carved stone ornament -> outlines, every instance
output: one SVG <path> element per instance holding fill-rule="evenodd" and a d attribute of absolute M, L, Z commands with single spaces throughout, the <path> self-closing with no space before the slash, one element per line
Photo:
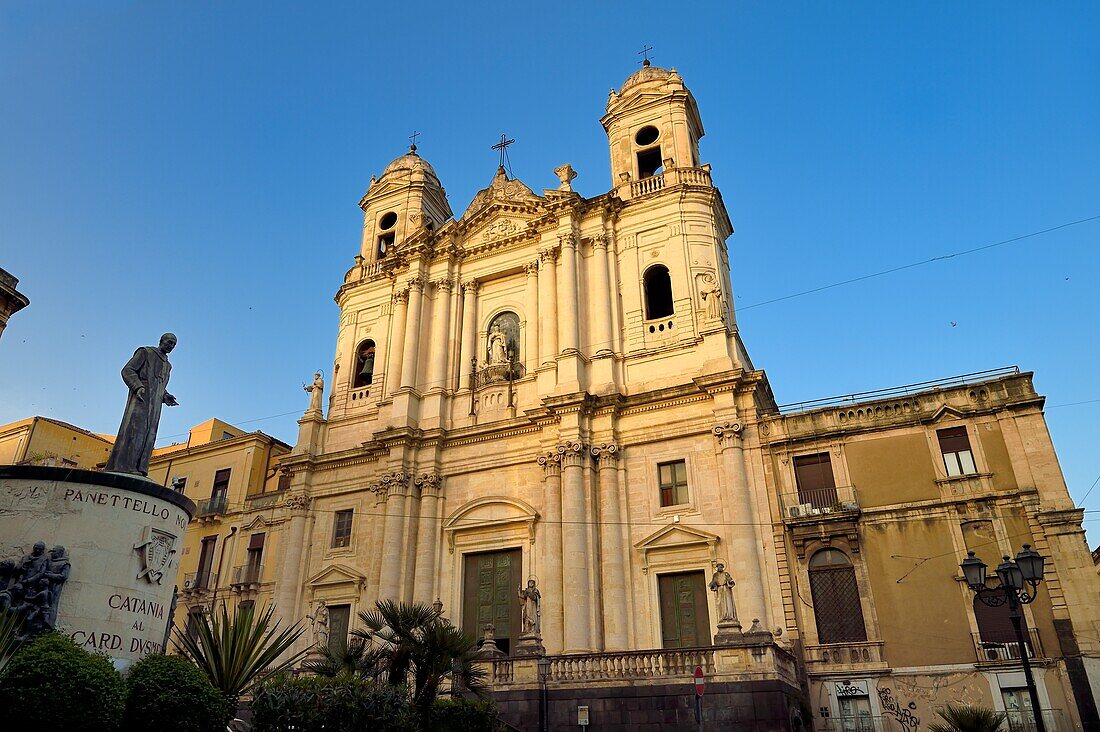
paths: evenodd
<path fill-rule="evenodd" d="M 533 276 L 537 274 L 539 265 L 537 258 L 536 260 L 528 263 L 524 265 L 524 269 L 527 276 Z"/>
<path fill-rule="evenodd" d="M 577 236 L 571 232 L 564 234 L 558 236 L 560 247 L 576 248 L 577 244 Z"/>
<path fill-rule="evenodd" d="M 485 230 L 484 241 L 488 242 L 513 236 L 522 232 L 523 228 L 520 224 L 513 220 L 509 219 L 498 219 L 488 226 Z"/>
<path fill-rule="evenodd" d="M 560 253 L 560 246 L 553 246 L 539 251 L 538 254 L 540 260 L 546 265 L 552 265 L 556 262 Z"/>
<path fill-rule="evenodd" d="M 410 288 L 414 288 L 422 291 L 427 284 L 427 279 L 421 275 L 417 275 L 409 280 L 408 284 Z"/>
<path fill-rule="evenodd" d="M 554 449 L 561 455 L 561 461 L 564 466 L 573 466 L 580 465 L 584 455 L 587 451 L 587 447 L 584 443 L 577 441 L 568 441 L 558 446 Z"/>
<path fill-rule="evenodd" d="M 720 445 L 726 445 L 736 443 L 743 435 L 743 425 L 738 421 L 729 421 L 717 425 L 713 427 L 712 432 L 718 440 Z"/>
<path fill-rule="evenodd" d="M 409 298 L 409 287 L 407 286 L 396 289 L 393 295 L 393 303 L 407 303 Z"/>
<path fill-rule="evenodd" d="M 578 175 L 569 163 L 566 163 L 553 170 L 559 179 L 560 183 L 558 190 L 563 191 L 573 191 L 571 183 Z"/>
<path fill-rule="evenodd" d="M 172 556 L 176 552 L 175 545 L 177 537 L 170 533 L 151 527 L 147 527 L 144 541 L 134 545 L 133 549 L 138 552 L 142 563 L 142 570 L 137 574 L 136 579 L 144 579 L 153 584 L 161 584 L 167 566 Z"/>
<path fill-rule="evenodd" d="M 598 461 L 604 463 L 613 463 L 618 460 L 620 451 L 619 446 L 613 443 L 609 443 L 601 446 L 593 445 L 590 450 L 593 457 Z"/>
<path fill-rule="evenodd" d="M 467 292 L 477 293 L 480 287 L 480 283 L 476 280 L 464 281 L 461 286 L 464 293 Z"/>
<path fill-rule="evenodd" d="M 0 611 L 9 611 L 16 616 L 20 630 L 19 638 L 24 640 L 56 628 L 58 606 L 63 587 L 70 575 L 71 563 L 64 546 L 56 546 L 47 553 L 45 541 L 36 542 L 30 552 L 18 560 L 7 559 L 0 562 Z"/>
<path fill-rule="evenodd" d="M 285 507 L 290 510 L 303 510 L 308 507 L 311 499 L 307 496 L 303 494 L 287 496 L 284 502 Z"/>
<path fill-rule="evenodd" d="M 438 290 L 442 292 L 451 292 L 456 284 L 451 279 L 445 278 L 440 278 L 435 284 Z"/>

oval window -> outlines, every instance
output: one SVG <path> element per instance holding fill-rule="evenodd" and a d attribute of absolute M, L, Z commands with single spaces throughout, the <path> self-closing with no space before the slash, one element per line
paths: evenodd
<path fill-rule="evenodd" d="M 387 230 L 393 228 L 397 221 L 397 214 L 394 212 L 388 212 L 380 218 L 379 225 L 382 230 Z"/>
<path fill-rule="evenodd" d="M 635 142 L 640 146 L 645 146 L 650 145 L 656 142 L 659 136 L 659 132 L 657 128 L 653 126 L 646 126 L 639 130 L 635 136 Z"/>

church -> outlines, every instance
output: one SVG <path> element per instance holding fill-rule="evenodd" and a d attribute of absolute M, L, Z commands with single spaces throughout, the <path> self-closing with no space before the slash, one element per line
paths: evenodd
<path fill-rule="evenodd" d="M 1047 729 L 1094 729 L 1100 674 L 1100 597 L 1081 522 L 1065 485 L 1030 373 L 1011 368 L 790 407 L 777 405 L 765 372 L 752 363 L 738 327 L 730 275 L 731 219 L 699 150 L 705 129 L 698 105 L 679 72 L 646 63 L 609 94 L 602 118 L 612 170 L 607 193 L 587 199 L 573 190 L 570 164 L 555 169 L 560 186 L 537 193 L 502 168 L 457 216 L 434 169 L 413 147 L 374 178 L 359 204 L 364 214 L 361 243 L 335 297 L 341 314 L 329 384 L 317 380 L 294 447 L 279 463 L 283 479 L 246 498 L 238 525 L 267 535 L 268 561 L 241 599 L 274 603 L 287 622 L 326 615 L 328 642 L 340 642 L 379 597 L 441 605 L 448 620 L 478 637 L 492 636 L 499 653 L 486 661 L 503 720 L 530 731 L 548 706 L 549 729 L 570 728 L 584 718 L 602 729 L 695 729 L 693 671 L 705 674 L 704 719 L 720 729 L 914 730 L 936 720 L 935 709 L 957 700 L 1051 720 Z M 1046 557 L 1046 580 L 1024 613 L 1041 710 L 1028 699 L 1006 613 L 977 603 L 958 569 L 969 548 L 993 564 L 1027 543 Z M 206 516 L 201 528 L 216 540 L 226 517 Z M 204 599 L 192 592 L 180 605 L 181 617 Z"/>

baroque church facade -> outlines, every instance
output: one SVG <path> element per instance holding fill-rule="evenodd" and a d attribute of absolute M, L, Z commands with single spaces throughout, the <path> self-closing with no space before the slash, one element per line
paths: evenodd
<path fill-rule="evenodd" d="M 653 723 L 652 729 L 692 728 L 691 673 L 700 665 L 707 676 L 706 719 L 745 729 L 919 729 L 941 704 L 957 699 L 1020 712 L 1019 669 L 1000 618 L 975 605 L 956 565 L 969 546 L 990 561 L 1029 542 L 1050 559 L 1042 597 L 1025 610 L 1044 708 L 1072 730 L 1094 718 L 1100 656 L 1100 601 L 1077 509 L 1067 492 L 1029 374 L 1005 370 L 834 403 L 778 408 L 765 374 L 752 363 L 738 331 L 726 243 L 734 228 L 698 146 L 705 131 L 696 101 L 678 73 L 646 64 L 609 95 L 602 123 L 609 142 L 612 188 L 591 199 L 572 191 L 572 166 L 558 167 L 559 187 L 538 194 L 502 169 L 457 217 L 432 166 L 413 149 L 390 163 L 362 198 L 362 244 L 335 297 L 341 314 L 326 411 L 316 397 L 300 421 L 299 441 L 281 463 L 284 479 L 252 525 L 277 536 L 279 551 L 254 589 L 289 621 L 327 616 L 322 642 L 342 642 L 360 612 L 381 598 L 441 604 L 445 618 L 481 638 L 490 623 L 501 655 L 486 662 L 504 718 L 522 729 L 535 729 L 541 684 L 547 683 L 552 729 L 576 724 L 579 705 L 605 730 Z M 533 581 L 541 596 L 535 635 L 521 617 L 520 588 Z"/>

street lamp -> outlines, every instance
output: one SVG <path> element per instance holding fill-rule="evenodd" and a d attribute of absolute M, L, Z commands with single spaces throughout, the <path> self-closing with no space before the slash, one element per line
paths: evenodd
<path fill-rule="evenodd" d="M 1020 608 L 1021 604 L 1030 604 L 1036 598 L 1038 586 L 1043 580 L 1045 558 L 1031 548 L 1030 544 L 1024 544 L 1022 549 L 1014 559 L 1006 555 L 995 570 L 1000 584 L 995 587 L 986 586 L 987 565 L 970 550 L 960 566 L 968 586 L 982 603 L 989 607 L 999 607 L 1007 604 L 1010 611 L 1009 616 L 1014 629 L 1036 724 L 1036 732 L 1046 732 L 1037 691 L 1032 674 L 1028 649 L 1023 635 Z"/>
<path fill-rule="evenodd" d="M 541 686 L 540 701 L 540 721 L 539 726 L 540 732 L 548 732 L 549 728 L 548 711 L 548 696 L 547 683 L 549 678 L 551 662 L 549 658 L 544 655 L 539 657 L 537 662 L 538 670 L 538 674 Z"/>

